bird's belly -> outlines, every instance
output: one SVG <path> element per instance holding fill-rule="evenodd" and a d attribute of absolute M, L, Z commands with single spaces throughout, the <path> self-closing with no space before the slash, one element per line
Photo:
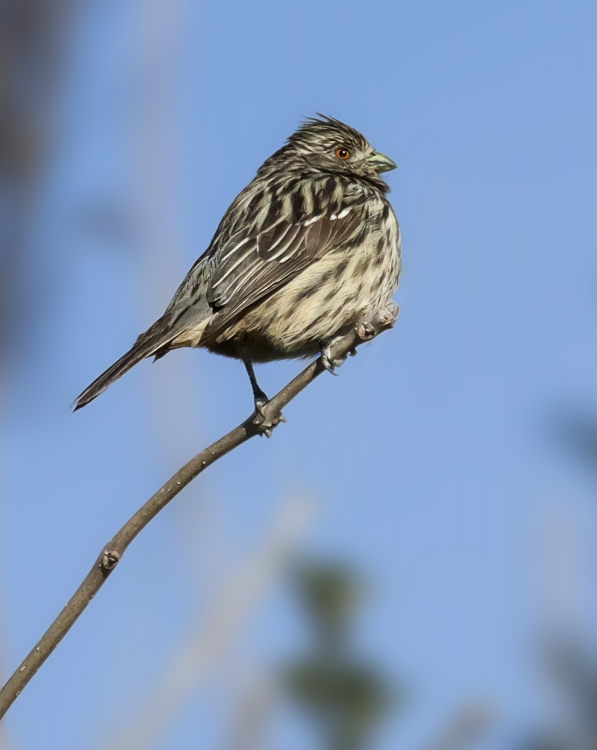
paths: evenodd
<path fill-rule="evenodd" d="M 234 341 L 232 356 L 242 356 L 243 352 L 257 362 L 300 356 L 307 356 L 318 352 L 322 342 L 330 339 L 360 319 L 368 311 L 380 308 L 389 300 L 397 285 L 399 269 L 399 256 L 389 248 L 381 252 L 375 244 L 369 243 L 349 251 L 332 252 L 310 266 L 282 288 L 247 312 L 218 336 L 214 346 L 209 348 L 225 354 Z"/>

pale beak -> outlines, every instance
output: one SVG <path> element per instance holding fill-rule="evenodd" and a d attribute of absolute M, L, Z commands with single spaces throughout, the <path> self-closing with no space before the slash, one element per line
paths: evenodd
<path fill-rule="evenodd" d="M 380 173 L 393 170 L 398 166 L 388 157 L 378 152 L 374 151 L 367 159 L 368 164 L 377 172 Z"/>

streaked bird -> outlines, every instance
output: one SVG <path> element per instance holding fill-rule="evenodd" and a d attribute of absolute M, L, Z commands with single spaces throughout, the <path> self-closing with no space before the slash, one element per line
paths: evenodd
<path fill-rule="evenodd" d="M 369 314 L 386 306 L 397 287 L 401 262 L 400 228 L 386 195 L 390 188 L 379 175 L 396 167 L 392 160 L 373 149 L 361 133 L 331 117 L 318 116 L 305 121 L 280 149 L 263 163 L 252 182 L 241 191 L 224 215 L 207 250 L 197 260 L 177 290 L 163 315 L 145 332 L 140 335 L 130 349 L 77 397 L 75 410 L 85 406 L 142 359 L 152 356 L 156 359 L 179 347 L 206 347 L 209 351 L 244 361 L 251 382 L 257 413 L 268 400 L 255 379 L 253 363 L 321 354 L 324 366 L 332 373 L 337 363 L 330 360 L 330 344 Z"/>

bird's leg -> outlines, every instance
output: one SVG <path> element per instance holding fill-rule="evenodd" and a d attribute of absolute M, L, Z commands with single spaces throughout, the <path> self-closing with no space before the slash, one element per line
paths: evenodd
<path fill-rule="evenodd" d="M 346 356 L 340 359 L 336 359 L 332 360 L 331 353 L 331 347 L 344 336 L 337 336 L 331 340 L 321 342 L 321 361 L 324 368 L 333 375 L 337 375 L 335 368 L 340 366 L 344 363 Z M 355 349 L 353 353 L 357 353 Z M 350 352 L 351 356 L 352 352 Z"/>
<path fill-rule="evenodd" d="M 243 360 L 251 383 L 256 411 L 263 416 L 263 408 L 269 399 L 267 396 L 259 386 L 257 381 L 252 363 L 250 359 Z"/>
<path fill-rule="evenodd" d="M 259 386 L 257 381 L 252 363 L 250 359 L 243 360 L 252 386 L 255 408 L 255 415 L 252 421 L 259 429 L 260 433 L 265 435 L 270 439 L 273 429 L 281 422 L 287 422 L 281 411 L 273 417 L 268 418 L 265 412 L 265 407 L 269 400 L 267 396 Z"/>

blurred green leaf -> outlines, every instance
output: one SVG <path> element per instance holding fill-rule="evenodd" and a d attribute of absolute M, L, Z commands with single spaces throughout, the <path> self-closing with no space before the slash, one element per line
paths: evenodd
<path fill-rule="evenodd" d="M 337 639 L 344 635 L 354 615 L 356 609 L 362 597 L 362 586 L 354 573 L 347 568 L 339 565 L 315 565 L 300 567 L 297 574 L 297 582 L 300 595 L 318 633 L 322 637 L 328 639 Z"/>

